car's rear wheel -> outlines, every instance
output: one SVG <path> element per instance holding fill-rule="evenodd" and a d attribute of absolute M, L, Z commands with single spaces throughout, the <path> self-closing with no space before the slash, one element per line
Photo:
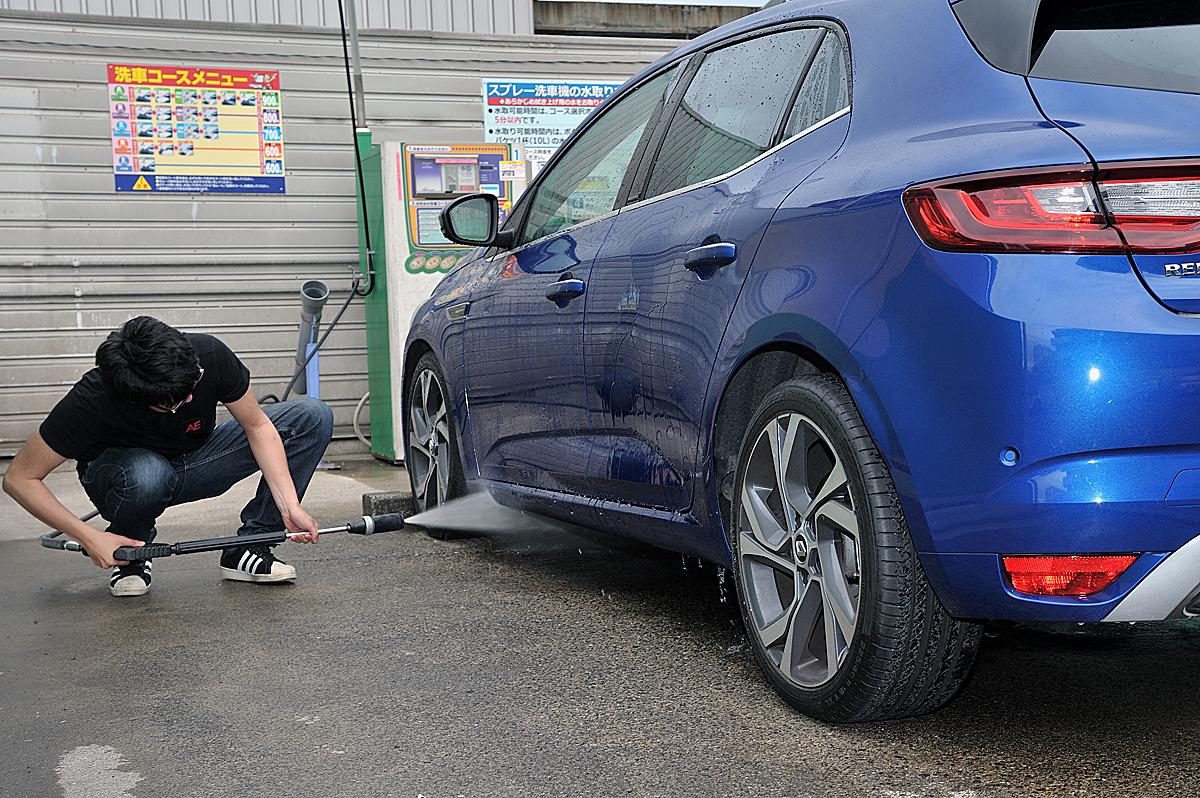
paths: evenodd
<path fill-rule="evenodd" d="M 766 396 L 748 427 L 741 449 L 732 507 L 735 582 L 744 623 L 756 659 L 776 689 L 799 711 L 829 722 L 852 722 L 911 716 L 935 710 L 953 698 L 968 677 L 980 639 L 980 626 L 951 618 L 931 590 L 913 548 L 891 478 L 844 385 L 829 375 L 807 375 L 779 385 Z"/>
<path fill-rule="evenodd" d="M 427 352 L 418 360 L 409 383 L 406 411 L 409 425 L 407 466 L 415 511 L 420 513 L 460 496 L 465 492 L 465 479 L 461 463 L 457 454 L 457 434 L 444 380 L 434 354 Z"/>

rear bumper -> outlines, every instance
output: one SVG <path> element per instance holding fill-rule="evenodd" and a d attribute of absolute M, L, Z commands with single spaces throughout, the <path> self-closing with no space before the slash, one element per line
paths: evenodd
<path fill-rule="evenodd" d="M 1180 619 L 1198 615 L 1195 603 L 1200 593 L 1200 537 L 1197 537 L 1163 560 L 1113 607 L 1102 620 L 1113 622 Z"/>
<path fill-rule="evenodd" d="M 950 254 L 919 247 L 880 314 L 853 347 L 864 381 L 850 387 L 892 472 L 918 552 L 933 587 L 951 614 L 964 618 L 1081 622 L 1183 618 L 1200 585 L 1200 368 L 1200 320 L 1165 309 L 1144 288 L 1126 257 L 1106 257 Z M 1014 592 L 1001 569 L 1000 554 L 1139 554 L 1136 563 L 1105 591 L 1085 599 L 1035 597 Z M 1000 456 L 1008 448 L 1020 452 L 1015 465 Z"/>

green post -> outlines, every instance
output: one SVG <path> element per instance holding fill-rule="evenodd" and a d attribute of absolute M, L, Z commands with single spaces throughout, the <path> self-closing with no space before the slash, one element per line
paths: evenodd
<path fill-rule="evenodd" d="M 370 131 L 361 129 L 357 133 L 362 160 L 360 166 L 366 193 L 366 207 L 369 218 L 375 277 L 373 290 L 365 299 L 366 340 L 368 359 L 368 381 L 371 428 L 372 453 L 380 459 L 395 463 L 398 459 L 394 447 L 394 422 L 392 414 L 391 355 L 389 344 L 389 325 L 387 302 L 387 272 L 385 258 L 385 229 L 380 146 L 373 144 Z M 358 204 L 359 255 L 360 269 L 366 278 L 368 264 L 361 198 Z"/>

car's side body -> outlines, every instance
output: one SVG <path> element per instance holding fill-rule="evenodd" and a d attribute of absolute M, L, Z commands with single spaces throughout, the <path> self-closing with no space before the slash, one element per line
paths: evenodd
<path fill-rule="evenodd" d="M 466 473 L 488 481 L 496 497 L 542 514 L 633 537 L 727 565 L 731 557 L 720 492 L 740 440 L 722 443 L 722 419 L 747 417 L 745 406 L 761 395 L 744 369 L 788 370 L 802 363 L 830 370 L 843 379 L 891 473 L 916 550 L 940 601 L 956 617 L 1096 621 L 1110 617 L 1149 572 L 1196 537 L 1200 462 L 1200 321 L 1163 306 L 1181 287 L 1166 280 L 1166 258 L 1101 255 L 944 252 L 924 244 L 905 212 L 902 196 L 912 185 L 951 176 L 1121 160 L 1199 156 L 1193 127 L 1200 96 L 1031 79 L 996 68 L 979 55 L 945 0 L 887 3 L 845 0 L 819 4 L 785 3 L 691 41 L 629 82 L 566 143 L 547 171 L 607 108 L 673 66 L 690 71 L 705 52 L 743 38 L 799 26 L 822 26 L 841 39 L 850 63 L 849 106 L 719 178 L 662 196 L 641 198 L 656 140 L 637 153 L 615 212 L 511 253 L 481 251 L 450 273 L 414 318 L 408 347 L 436 352 L 449 383 Z M 1017 594 L 1005 580 L 998 555 L 1136 552 L 1139 559 L 1109 587 L 1086 600 Z M 707 277 L 683 268 L 685 253 L 711 239 L 737 243 L 737 261 Z M 547 284 L 566 277 L 587 281 L 583 300 L 559 306 L 545 298 Z M 1199 296 L 1176 296 L 1188 312 Z M 1157 297 L 1142 282 L 1163 284 Z"/>

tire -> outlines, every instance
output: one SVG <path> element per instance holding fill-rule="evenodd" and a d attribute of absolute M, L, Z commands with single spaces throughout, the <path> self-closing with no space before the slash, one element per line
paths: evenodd
<path fill-rule="evenodd" d="M 465 473 L 459 455 L 457 431 L 444 378 L 433 352 L 426 352 L 417 362 L 408 385 L 404 409 L 409 431 L 406 461 L 415 512 L 420 513 L 464 495 L 466 491 Z M 444 530 L 427 529 L 430 535 L 442 540 L 460 536 Z"/>
<path fill-rule="evenodd" d="M 782 697 L 802 713 L 827 722 L 858 722 L 909 717 L 933 711 L 949 703 L 969 677 L 981 637 L 981 626 L 951 618 L 934 594 L 918 561 L 890 475 L 844 385 L 832 376 L 814 373 L 785 382 L 766 395 L 748 426 L 739 456 L 731 514 L 734 580 L 747 636 L 759 666 Z"/>

